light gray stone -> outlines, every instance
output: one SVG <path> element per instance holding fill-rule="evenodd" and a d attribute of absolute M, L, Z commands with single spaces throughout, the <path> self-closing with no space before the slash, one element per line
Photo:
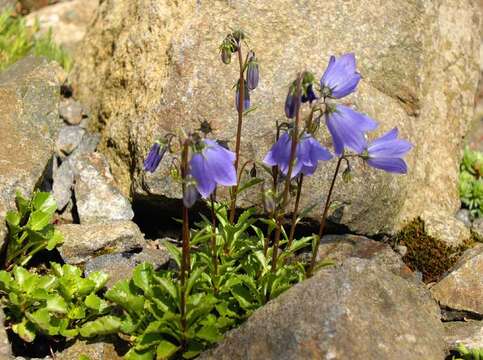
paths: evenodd
<path fill-rule="evenodd" d="M 421 214 L 421 218 L 424 222 L 425 227 L 424 227 L 426 234 L 443 242 L 446 246 L 455 247 L 462 245 L 471 238 L 471 233 L 469 228 L 461 221 L 444 213 L 436 212 L 432 209 L 430 210 L 426 210 Z"/>
<path fill-rule="evenodd" d="M 79 125 L 83 118 L 83 112 L 82 105 L 77 101 L 71 98 L 62 101 L 59 106 L 59 113 L 63 120 L 67 123 L 71 125 Z"/>
<path fill-rule="evenodd" d="M 59 157 L 63 158 L 67 155 L 71 154 L 81 142 L 82 138 L 85 133 L 85 129 L 78 126 L 64 126 L 60 131 L 56 143 L 56 152 Z"/>
<path fill-rule="evenodd" d="M 52 193 L 57 203 L 58 210 L 63 210 L 72 198 L 72 191 L 74 180 L 74 173 L 70 161 L 64 161 L 56 170 L 53 176 L 53 180 Z"/>
<path fill-rule="evenodd" d="M 465 224 L 466 227 L 471 228 L 472 224 L 471 214 L 469 210 L 467 209 L 460 209 L 456 214 L 455 218 Z"/>
<path fill-rule="evenodd" d="M 0 223 L 0 244 L 6 236 L 6 230 L 4 217 L 7 211 L 15 209 L 15 194 L 18 189 L 25 196 L 29 196 L 36 186 L 40 185 L 54 152 L 54 145 L 57 134 L 62 124 L 57 111 L 58 107 L 60 85 L 65 79 L 65 72 L 56 64 L 40 58 L 27 57 L 13 65 L 8 69 L 0 74 Z"/>
<path fill-rule="evenodd" d="M 82 225 L 78 224 L 64 224 L 57 227 L 60 232 L 64 235 L 64 242 L 59 249 L 62 257 L 66 263 L 73 264 L 77 264 L 82 263 L 101 254 L 98 253 L 114 253 L 127 252 L 136 249 L 141 249 L 144 244 L 144 238 L 137 225 L 130 221 L 116 221 L 108 223 Z"/>
<path fill-rule="evenodd" d="M 454 349 L 460 344 L 464 345 L 467 349 L 483 349 L 483 321 L 478 321 L 470 320 L 468 321 L 448 322 L 444 324 L 446 334 L 445 338 L 448 348 Z"/>
<path fill-rule="evenodd" d="M 483 240 L 483 217 L 481 217 L 479 218 L 474 220 L 472 226 L 472 230 L 482 242 Z"/>
<path fill-rule="evenodd" d="M 115 220 L 131 220 L 134 216 L 130 202 L 122 195 L 115 185 L 113 178 L 106 160 L 100 153 L 92 153 L 80 156 L 73 164 L 75 177 L 75 183 L 74 188 L 77 210 L 81 224 L 96 223 Z"/>
<path fill-rule="evenodd" d="M 469 311 L 483 316 L 483 244 L 479 244 L 472 248 L 467 250 L 444 278 L 431 288 L 431 292 L 434 297 L 442 306 L 457 310 Z"/>
<path fill-rule="evenodd" d="M 440 360 L 444 358 L 443 326 L 439 318 L 439 309 L 425 288 L 407 281 L 395 275 L 382 266 L 366 259 L 351 258 L 345 261 L 342 266 L 323 269 L 307 280 L 296 285 L 257 311 L 243 324 L 238 328 L 229 332 L 215 349 L 201 355 L 200 359 L 232 360 L 253 359 L 275 359 L 279 360 L 298 359 L 376 359 L 395 360 L 403 359 Z"/>

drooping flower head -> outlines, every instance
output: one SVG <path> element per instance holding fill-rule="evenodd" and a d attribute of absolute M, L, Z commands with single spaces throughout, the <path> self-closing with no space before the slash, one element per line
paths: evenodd
<path fill-rule="evenodd" d="M 337 58 L 333 56 L 330 57 L 329 64 L 320 81 L 320 85 L 322 90 L 322 94 L 329 97 L 338 99 L 346 96 L 355 91 L 356 88 L 361 78 L 360 74 L 356 70 L 356 61 L 353 53 L 348 53 Z"/>
<path fill-rule="evenodd" d="M 208 198 L 214 190 L 217 185 L 229 186 L 233 186 L 237 184 L 237 178 L 234 164 L 235 158 L 235 154 L 221 146 L 216 141 L 205 139 L 200 142 L 200 147 L 193 155 L 189 164 L 190 170 L 190 174 L 196 182 L 196 188 L 203 198 Z"/>
<path fill-rule="evenodd" d="M 308 102 L 311 103 L 317 99 L 317 97 L 313 89 L 313 85 L 311 84 L 309 84 L 306 89 L 304 94 L 303 94 L 301 98 L 301 102 L 304 103 Z"/>
<path fill-rule="evenodd" d="M 373 141 L 368 145 L 366 150 L 362 155 L 369 165 L 375 168 L 383 170 L 387 172 L 404 174 L 407 173 L 407 165 L 403 159 L 403 156 L 412 149 L 413 145 L 405 140 L 397 139 L 398 133 L 398 128 L 393 128 L 393 129 Z"/>
<path fill-rule="evenodd" d="M 258 86 L 259 78 L 259 66 L 257 60 L 253 51 L 250 51 L 248 60 L 247 69 L 247 86 L 249 90 L 253 90 Z"/>
<path fill-rule="evenodd" d="M 308 176 L 312 175 L 316 171 L 319 160 L 329 160 L 332 158 L 332 154 L 325 148 L 321 146 L 313 136 L 305 132 L 300 138 L 297 145 L 295 161 L 292 169 L 291 178 L 295 177 L 301 173 Z M 264 158 L 264 163 L 270 166 L 278 166 L 281 172 L 285 175 L 287 175 L 289 166 L 292 142 L 292 138 L 288 132 L 285 132 L 272 147 Z"/>
<path fill-rule="evenodd" d="M 358 154 L 362 153 L 366 148 L 365 132 L 375 130 L 378 126 L 377 122 L 367 116 L 352 109 L 346 106 L 337 104 L 329 106 L 326 115 L 326 121 L 328 129 L 332 137 L 334 146 L 334 151 L 337 156 L 342 156 L 345 146 Z"/>
<path fill-rule="evenodd" d="M 159 142 L 155 142 L 152 146 L 144 162 L 144 169 L 145 171 L 153 173 L 157 168 L 165 153 L 167 149 L 167 146 Z"/>
<path fill-rule="evenodd" d="M 250 95 L 249 90 L 246 79 L 244 82 L 243 91 L 244 94 L 243 99 L 243 111 L 245 111 L 250 108 Z M 240 97 L 239 84 L 237 84 L 235 98 L 235 103 L 237 111 L 238 111 L 239 107 Z"/>

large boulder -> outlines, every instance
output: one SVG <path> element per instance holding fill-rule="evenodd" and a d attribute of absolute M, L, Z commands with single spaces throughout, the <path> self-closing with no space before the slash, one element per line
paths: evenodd
<path fill-rule="evenodd" d="M 49 163 L 54 152 L 54 145 L 58 130 L 62 124 L 58 114 L 58 106 L 60 95 L 60 85 L 65 79 L 65 72 L 55 63 L 51 63 L 44 59 L 29 57 L 18 62 L 0 75 L 0 224 L 0 245 L 6 236 L 6 228 L 4 218 L 7 211 L 15 208 L 15 194 L 18 189 L 24 196 L 28 196 L 42 181 L 43 176 L 48 170 Z"/>
<path fill-rule="evenodd" d="M 244 359 L 277 359 L 281 360 L 296 359 L 436 359 L 444 359 L 443 326 L 439 318 L 439 309 L 424 288 L 403 279 L 375 262 L 364 259 L 350 258 L 339 267 L 327 268 L 317 273 L 314 277 L 295 286 L 257 311 L 240 327 L 228 333 L 223 341 L 213 350 L 201 356 L 201 359 L 233 360 Z"/>
<path fill-rule="evenodd" d="M 293 0 L 201 1 L 189 0 L 178 2 L 163 0 L 106 0 L 101 3 L 96 16 L 86 36 L 73 78 L 77 95 L 90 106 L 102 134 L 101 149 L 107 156 L 116 179 L 125 193 L 140 198 L 174 198 L 180 196 L 178 188 L 169 178 L 169 158 L 154 175 L 142 172 L 142 162 L 153 140 L 161 134 L 199 128 L 199 120 L 208 119 L 212 124 L 217 138 L 228 139 L 233 148 L 236 128 L 233 87 L 237 73 L 236 65 L 226 66 L 221 63 L 217 48 L 227 32 L 236 26 L 247 30 L 250 44 L 256 52 L 261 68 L 261 83 L 252 96 L 252 102 L 258 109 L 247 116 L 243 128 L 243 157 L 261 160 L 273 141 L 275 120 L 284 121 L 283 105 L 288 86 L 299 70 L 308 69 L 322 75 L 330 55 L 354 51 L 357 56 L 359 69 L 363 77 L 358 92 L 345 100 L 381 122 L 377 135 L 395 126 L 416 146 L 408 156 L 409 176 L 392 176 L 357 163 L 355 180 L 349 184 L 337 184 L 335 198 L 340 205 L 331 220 L 346 225 L 354 232 L 369 234 L 394 231 L 406 220 L 418 216 L 430 204 L 433 209 L 451 216 L 459 207 L 457 180 L 462 141 L 472 117 L 475 91 L 478 79 L 479 19 L 474 2 L 469 0 L 366 1 L 346 0 L 300 2 Z M 335 165 L 334 161 L 321 167 L 317 175 L 307 180 L 301 206 L 324 199 Z M 330 138 L 325 130 L 321 135 L 323 143 L 330 146 Z M 322 209 L 319 205 L 311 216 L 318 218 Z"/>

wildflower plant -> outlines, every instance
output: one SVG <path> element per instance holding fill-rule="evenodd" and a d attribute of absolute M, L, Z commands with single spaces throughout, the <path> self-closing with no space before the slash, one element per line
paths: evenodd
<path fill-rule="evenodd" d="M 407 167 L 403 158 L 413 145 L 399 138 L 395 128 L 373 141 L 367 141 L 367 133 L 379 127 L 377 121 L 338 101 L 355 91 L 362 77 L 357 70 L 355 57 L 352 53 L 330 58 L 328 66 L 319 81 L 312 72 L 301 71 L 289 86 L 284 109 L 288 121 L 276 126 L 275 141 L 261 163 L 251 160 L 241 163 L 241 135 L 244 116 L 255 109 L 249 95 L 260 83 L 260 67 L 254 51 L 248 47 L 246 33 L 236 29 L 225 37 L 220 47 L 221 61 L 230 65 L 233 56 L 237 57 L 239 74 L 233 87 L 238 121 L 234 152 L 225 143 L 209 137 L 212 129 L 205 120 L 198 129 L 174 135 L 170 134 L 153 145 L 144 162 L 145 170 L 154 173 L 167 150 L 178 158 L 172 172 L 182 188 L 183 206 L 181 247 L 165 243 L 177 264 L 177 270 L 155 272 L 151 267 L 139 268 L 132 280 L 111 289 L 106 296 L 124 308 L 125 333 L 134 328 L 135 345 L 127 358 L 136 359 L 144 353 L 150 360 L 156 352 L 159 359 L 180 354 L 185 358 L 195 357 L 203 348 L 219 340 L 225 331 L 246 319 L 252 312 L 296 283 L 303 280 L 326 262 L 317 262 L 317 254 L 331 202 L 331 196 L 342 165 L 346 165 L 343 175 L 345 180 L 351 177 L 351 162 L 360 159 L 372 167 L 393 173 L 406 174 Z M 335 158 L 337 162 L 321 217 L 318 234 L 295 240 L 297 222 L 313 207 L 299 211 L 304 177 L 311 176 L 328 161 Z M 237 197 L 242 191 L 261 183 L 264 215 L 257 214 L 255 206 L 237 215 Z M 201 199 L 206 205 L 211 216 L 201 215 L 202 221 L 190 224 L 190 208 Z M 318 141 L 318 134 L 324 122 L 332 138 L 333 151 Z M 228 203 L 216 199 L 217 187 L 227 187 L 231 190 Z M 312 245 L 311 260 L 305 263 L 298 260 L 297 253 Z M 138 294 L 151 304 L 124 304 L 125 299 L 136 301 Z M 257 168 L 265 169 L 270 179 L 258 177 Z M 286 216 L 291 211 L 290 231 L 285 228 Z M 249 174 L 249 180 L 241 184 L 242 174 Z M 308 116 L 302 117 L 302 107 L 308 107 Z M 132 292 L 137 287 L 141 293 Z"/>

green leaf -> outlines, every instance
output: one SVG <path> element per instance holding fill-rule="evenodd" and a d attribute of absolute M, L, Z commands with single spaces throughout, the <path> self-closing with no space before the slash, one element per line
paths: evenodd
<path fill-rule="evenodd" d="M 94 291 L 96 292 L 105 286 L 109 278 L 109 275 L 105 273 L 96 271 L 96 272 L 91 272 L 87 278 L 87 279 L 91 281 L 95 284 Z"/>
<path fill-rule="evenodd" d="M 51 335 L 55 335 L 55 331 L 51 332 L 51 317 L 49 312 L 47 308 L 42 308 L 32 313 L 28 313 L 28 312 L 25 314 L 28 319 L 29 320 L 36 326 L 42 330 L 50 334 Z"/>
<path fill-rule="evenodd" d="M 144 262 L 136 266 L 135 270 L 134 268 L 132 279 L 135 285 L 142 290 L 147 294 L 151 294 L 151 286 L 152 286 L 151 282 L 153 271 L 154 273 L 153 265 Z"/>
<path fill-rule="evenodd" d="M 87 307 L 94 310 L 98 313 L 101 313 L 105 311 L 109 306 L 109 304 L 105 301 L 96 295 L 94 294 L 90 294 L 85 298 L 84 302 Z"/>
<path fill-rule="evenodd" d="M 85 308 L 82 306 L 72 306 L 69 310 L 67 314 L 67 317 L 72 320 L 80 320 L 85 318 L 86 316 Z"/>
<path fill-rule="evenodd" d="M 27 227 L 33 231 L 39 231 L 46 227 L 46 226 L 50 224 L 52 218 L 52 214 L 45 212 L 41 210 L 36 210 L 30 214 L 30 216 L 29 220 L 27 224 Z"/>
<path fill-rule="evenodd" d="M 239 194 L 258 184 L 263 182 L 264 180 L 260 178 L 250 178 L 249 180 L 241 184 L 241 185 L 238 189 L 238 194 Z"/>
<path fill-rule="evenodd" d="M 17 191 L 16 194 L 16 201 L 17 207 L 20 213 L 21 217 L 22 217 L 27 214 L 30 210 L 31 206 L 30 201 L 21 194 L 20 191 Z"/>
<path fill-rule="evenodd" d="M 52 293 L 47 300 L 46 304 L 46 308 L 48 311 L 60 314 L 65 314 L 68 312 L 68 308 L 67 304 L 63 298 L 59 295 L 53 294 Z"/>
<path fill-rule="evenodd" d="M 132 348 L 123 356 L 124 360 L 153 360 L 155 356 L 155 354 L 154 350 L 145 351 L 143 352 L 139 352 Z"/>
<path fill-rule="evenodd" d="M 18 229 L 20 223 L 21 217 L 19 213 L 15 211 L 8 211 L 6 215 L 5 219 L 10 228 Z"/>
<path fill-rule="evenodd" d="M 36 337 L 35 327 L 32 323 L 27 321 L 27 319 L 23 319 L 22 323 L 14 324 L 13 323 L 12 328 L 13 332 L 17 334 L 20 338 L 26 342 L 30 342 L 29 343 L 34 341 Z"/>
<path fill-rule="evenodd" d="M 54 231 L 50 237 L 48 239 L 47 246 L 46 244 L 46 249 L 50 251 L 57 247 L 59 245 L 63 243 L 64 239 L 63 235 L 59 232 L 59 231 L 55 230 Z"/>
<path fill-rule="evenodd" d="M 162 289 L 164 289 L 175 302 L 177 301 L 178 297 L 177 287 L 173 280 L 157 276 L 156 275 L 156 279 Z"/>
<path fill-rule="evenodd" d="M 56 211 L 57 207 L 57 205 L 54 198 L 52 194 L 47 192 L 38 192 L 33 195 L 32 203 L 34 210 L 40 210 L 51 215 Z"/>
<path fill-rule="evenodd" d="M 82 354 L 82 356 L 81 354 L 78 360 L 91 360 L 88 356 Z"/>
<path fill-rule="evenodd" d="M 27 280 L 33 277 L 34 276 L 25 269 L 25 268 L 17 266 L 15 266 L 12 272 L 16 282 L 21 286 L 19 287 L 23 287 Z"/>
<path fill-rule="evenodd" d="M 112 334 L 116 334 L 120 330 L 121 324 L 121 319 L 111 315 L 107 315 L 86 323 L 80 328 L 79 332 L 82 337 L 90 338 L 96 336 L 102 336 Z"/>
<path fill-rule="evenodd" d="M 109 290 L 105 293 L 105 298 L 121 306 L 127 311 L 132 314 L 139 316 L 143 313 L 144 309 L 144 298 L 133 292 L 130 287 L 128 281 L 123 280 L 117 283 Z"/>
<path fill-rule="evenodd" d="M 217 342 L 222 339 L 223 336 L 221 335 L 216 327 L 212 325 L 207 325 L 209 326 L 204 326 L 196 333 L 196 337 L 197 337 L 203 340 L 213 343 Z"/>
<path fill-rule="evenodd" d="M 12 279 L 9 273 L 3 270 L 1 271 L 0 272 L 0 289 L 1 289 L 5 291 L 9 290 L 13 280 Z"/>
<path fill-rule="evenodd" d="M 180 346 L 178 346 L 166 340 L 162 340 L 157 347 L 156 352 L 156 359 L 159 360 L 166 360 L 168 359 L 175 354 L 180 348 Z"/>
<path fill-rule="evenodd" d="M 188 295 L 190 294 L 193 287 L 196 282 L 205 269 L 200 267 L 198 267 L 191 273 L 188 279 L 186 286 L 186 294 Z"/>
<path fill-rule="evenodd" d="M 169 252 L 171 256 L 175 261 L 179 268 L 181 265 L 181 250 L 177 247 L 168 241 L 163 241 L 162 244 L 168 251 Z"/>

